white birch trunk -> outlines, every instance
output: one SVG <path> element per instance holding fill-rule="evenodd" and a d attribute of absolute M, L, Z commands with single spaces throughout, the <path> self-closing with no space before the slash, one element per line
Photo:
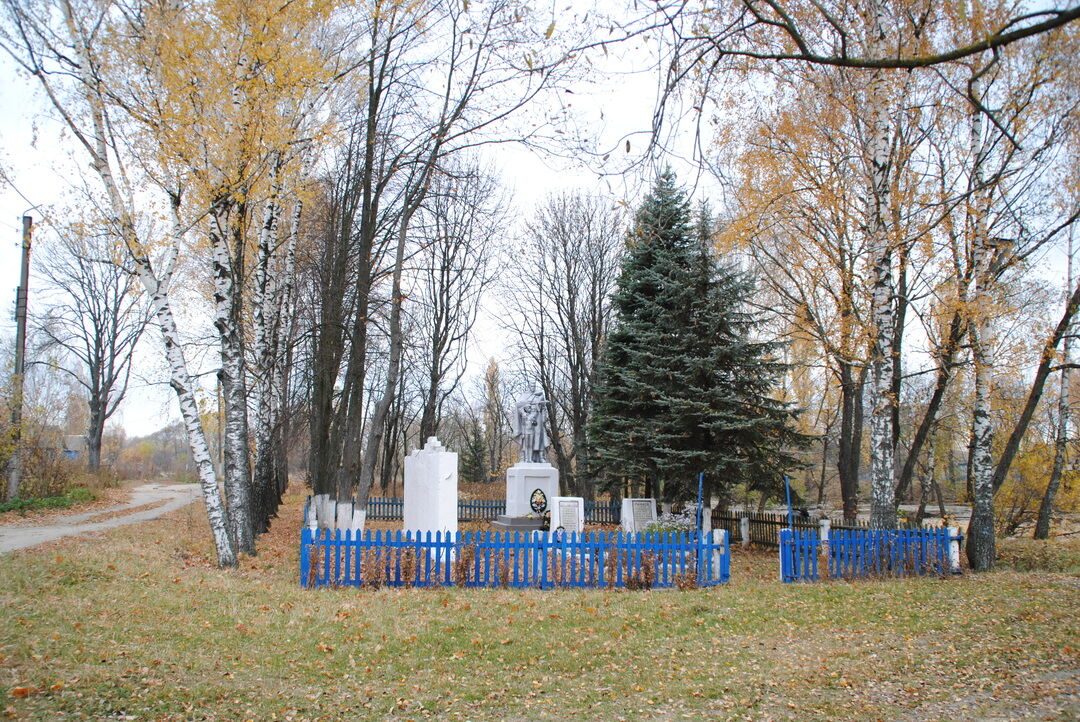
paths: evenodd
<path fill-rule="evenodd" d="M 255 459 L 252 487 L 254 522 L 260 532 L 264 529 L 272 510 L 271 490 L 273 442 L 272 388 L 276 345 L 273 341 L 271 327 L 274 317 L 275 280 L 272 266 L 277 243 L 280 183 L 276 178 L 270 196 L 266 203 L 263 222 L 259 234 L 255 268 L 252 304 L 254 338 L 253 357 L 255 361 L 255 375 L 252 391 L 254 398 L 255 421 L 254 425 Z M 280 159 L 275 164 L 275 175 L 280 176 Z"/>
<path fill-rule="evenodd" d="M 972 570 L 985 571 L 992 568 L 995 555 L 995 540 L 993 498 L 993 428 L 991 414 L 992 359 L 990 350 L 991 334 L 989 313 L 991 276 L 990 263 L 992 254 L 987 229 L 988 195 L 983 176 L 983 165 L 985 150 L 982 113 L 976 107 L 973 111 L 970 127 L 971 175 L 969 230 L 971 234 L 973 273 L 972 309 L 975 316 L 970 322 L 974 383 L 972 439 L 972 484 L 974 493 L 972 514 L 969 526 L 967 553 Z M 981 96 L 982 81 L 977 77 L 970 83 L 970 93 L 977 98 Z"/>
<path fill-rule="evenodd" d="M 275 334 L 279 348 L 283 338 L 287 344 L 292 339 L 296 321 L 292 311 L 296 307 L 294 295 L 296 271 L 296 247 L 303 206 L 302 200 L 296 199 L 294 203 L 292 221 L 286 246 L 283 274 L 283 282 L 277 286 Z M 270 387 L 271 395 L 271 410 L 276 427 L 284 435 L 289 388 L 288 369 L 286 363 L 280 362 L 274 365 L 273 381 Z M 283 448 L 277 450 L 281 458 L 274 461 L 280 465 L 278 471 L 278 493 L 283 495 L 288 483 L 287 461 Z"/>
<path fill-rule="evenodd" d="M 253 529 L 251 521 L 250 466 L 248 445 L 247 410 L 241 330 L 237 327 L 236 296 L 241 290 L 235 280 L 233 265 L 228 246 L 231 226 L 235 221 L 229 208 L 219 204 L 212 209 L 210 239 L 213 256 L 214 296 L 214 323 L 219 335 L 221 367 L 219 372 L 225 416 L 223 442 L 225 492 L 229 510 L 230 529 L 238 551 L 250 554 L 255 553 Z"/>
<path fill-rule="evenodd" d="M 166 357 L 170 370 L 170 383 L 177 396 L 193 459 L 199 474 L 200 484 L 220 566 L 232 567 L 238 564 L 235 549 L 228 532 L 229 520 L 221 495 L 216 474 L 199 413 L 192 382 L 167 293 L 163 291 L 148 264 L 135 259 L 139 277 L 150 296 L 164 343 Z"/>
<path fill-rule="evenodd" d="M 895 528 L 896 520 L 892 407 L 897 402 L 892 397 L 892 369 L 894 334 L 894 283 L 892 271 L 892 250 L 887 224 L 890 193 L 890 150 L 891 124 L 888 112 L 887 85 L 885 71 L 879 69 L 872 71 L 868 89 L 868 100 L 870 116 L 870 134 L 867 151 L 871 168 L 871 189 L 869 231 L 869 245 L 873 276 L 871 295 L 871 310 L 874 333 L 871 357 L 870 399 L 871 413 L 871 525 L 877 528 Z M 880 57 L 884 49 L 885 34 L 880 3 L 873 1 L 868 9 L 871 15 L 870 46 L 874 57 Z"/>
<path fill-rule="evenodd" d="M 55 95 L 45 79 L 40 80 L 54 105 L 90 154 L 93 168 L 103 183 L 117 229 L 135 265 L 138 277 L 150 297 L 162 335 L 173 389 L 176 393 L 199 478 L 219 566 L 232 567 L 237 566 L 237 556 L 228 534 L 228 515 L 222 501 L 193 391 L 194 386 L 187 365 L 168 295 L 168 286 L 155 275 L 148 257 L 136 234 L 134 222 L 113 173 L 106 136 L 105 109 L 101 91 L 91 71 L 93 65 L 88 47 L 84 43 L 85 34 L 79 27 L 69 3 L 62 4 L 65 22 L 79 54 L 80 85 L 92 125 L 92 136 L 85 135 Z M 171 260 L 166 264 L 165 279 L 171 274 Z M 172 246 L 168 257 L 175 258 L 176 249 Z M 179 243 L 178 231 L 172 245 Z"/>

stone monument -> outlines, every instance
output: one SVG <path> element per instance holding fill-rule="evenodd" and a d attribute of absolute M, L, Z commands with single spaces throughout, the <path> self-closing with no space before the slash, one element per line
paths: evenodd
<path fill-rule="evenodd" d="M 429 531 L 458 532 L 458 455 L 442 446 L 436 437 L 431 436 L 422 449 L 415 449 L 404 461 L 404 476 L 403 528 L 407 531 Z"/>
<path fill-rule="evenodd" d="M 550 514 L 552 501 L 559 495 L 559 472 L 546 459 L 547 444 L 546 423 L 548 403 L 539 387 L 535 386 L 532 390 L 521 396 L 515 405 L 512 421 L 512 429 L 519 443 L 520 461 L 507 470 L 506 495 L 506 512 L 494 524 L 503 528 L 532 529 L 540 528 L 544 514 Z"/>
<path fill-rule="evenodd" d="M 561 527 L 566 533 L 579 533 L 584 531 L 585 511 L 584 499 L 580 497 L 567 497 L 557 496 L 552 499 L 551 507 L 550 530 L 554 531 Z"/>
<path fill-rule="evenodd" d="M 657 520 L 656 505 L 656 500 L 652 498 L 631 498 L 622 500 L 621 509 L 621 525 L 624 531 L 630 533 L 644 532 L 645 527 Z"/>

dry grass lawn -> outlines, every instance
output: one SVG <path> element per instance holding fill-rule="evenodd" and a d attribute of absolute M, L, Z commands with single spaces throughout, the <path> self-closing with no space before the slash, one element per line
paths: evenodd
<path fill-rule="evenodd" d="M 0 557 L 4 622 L 0 627 L 0 709 L 19 719 L 337 719 L 342 718 L 593 719 L 1080 719 L 1080 542 L 1004 543 L 1001 570 L 982 576 L 780 585 L 774 553 L 736 551 L 730 584 L 709 590 L 652 592 L 464 590 L 301 590 L 296 581 L 301 496 L 290 496 L 280 518 L 260 543 L 260 554 L 230 573 L 214 569 L 201 506 L 193 505 L 166 519 Z"/>

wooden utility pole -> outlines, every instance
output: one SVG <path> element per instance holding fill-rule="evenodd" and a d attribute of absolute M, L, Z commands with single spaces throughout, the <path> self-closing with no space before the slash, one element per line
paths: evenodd
<path fill-rule="evenodd" d="M 27 315 L 29 273 L 32 229 L 33 222 L 31 216 L 25 214 L 22 218 L 22 256 L 20 284 L 17 290 L 16 305 L 16 318 L 17 328 L 14 369 L 13 374 L 13 393 L 11 418 L 14 449 L 11 457 L 7 491 L 7 500 L 17 498 L 21 477 L 21 431 L 25 362 L 25 350 Z"/>

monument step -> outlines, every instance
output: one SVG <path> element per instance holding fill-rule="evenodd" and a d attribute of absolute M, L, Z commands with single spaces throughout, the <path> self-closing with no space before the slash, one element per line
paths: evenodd
<path fill-rule="evenodd" d="M 516 517 L 505 515 L 499 515 L 495 521 L 491 522 L 493 526 L 511 530 L 538 530 L 542 528 L 543 524 L 543 520 L 539 518 L 523 517 Z"/>

